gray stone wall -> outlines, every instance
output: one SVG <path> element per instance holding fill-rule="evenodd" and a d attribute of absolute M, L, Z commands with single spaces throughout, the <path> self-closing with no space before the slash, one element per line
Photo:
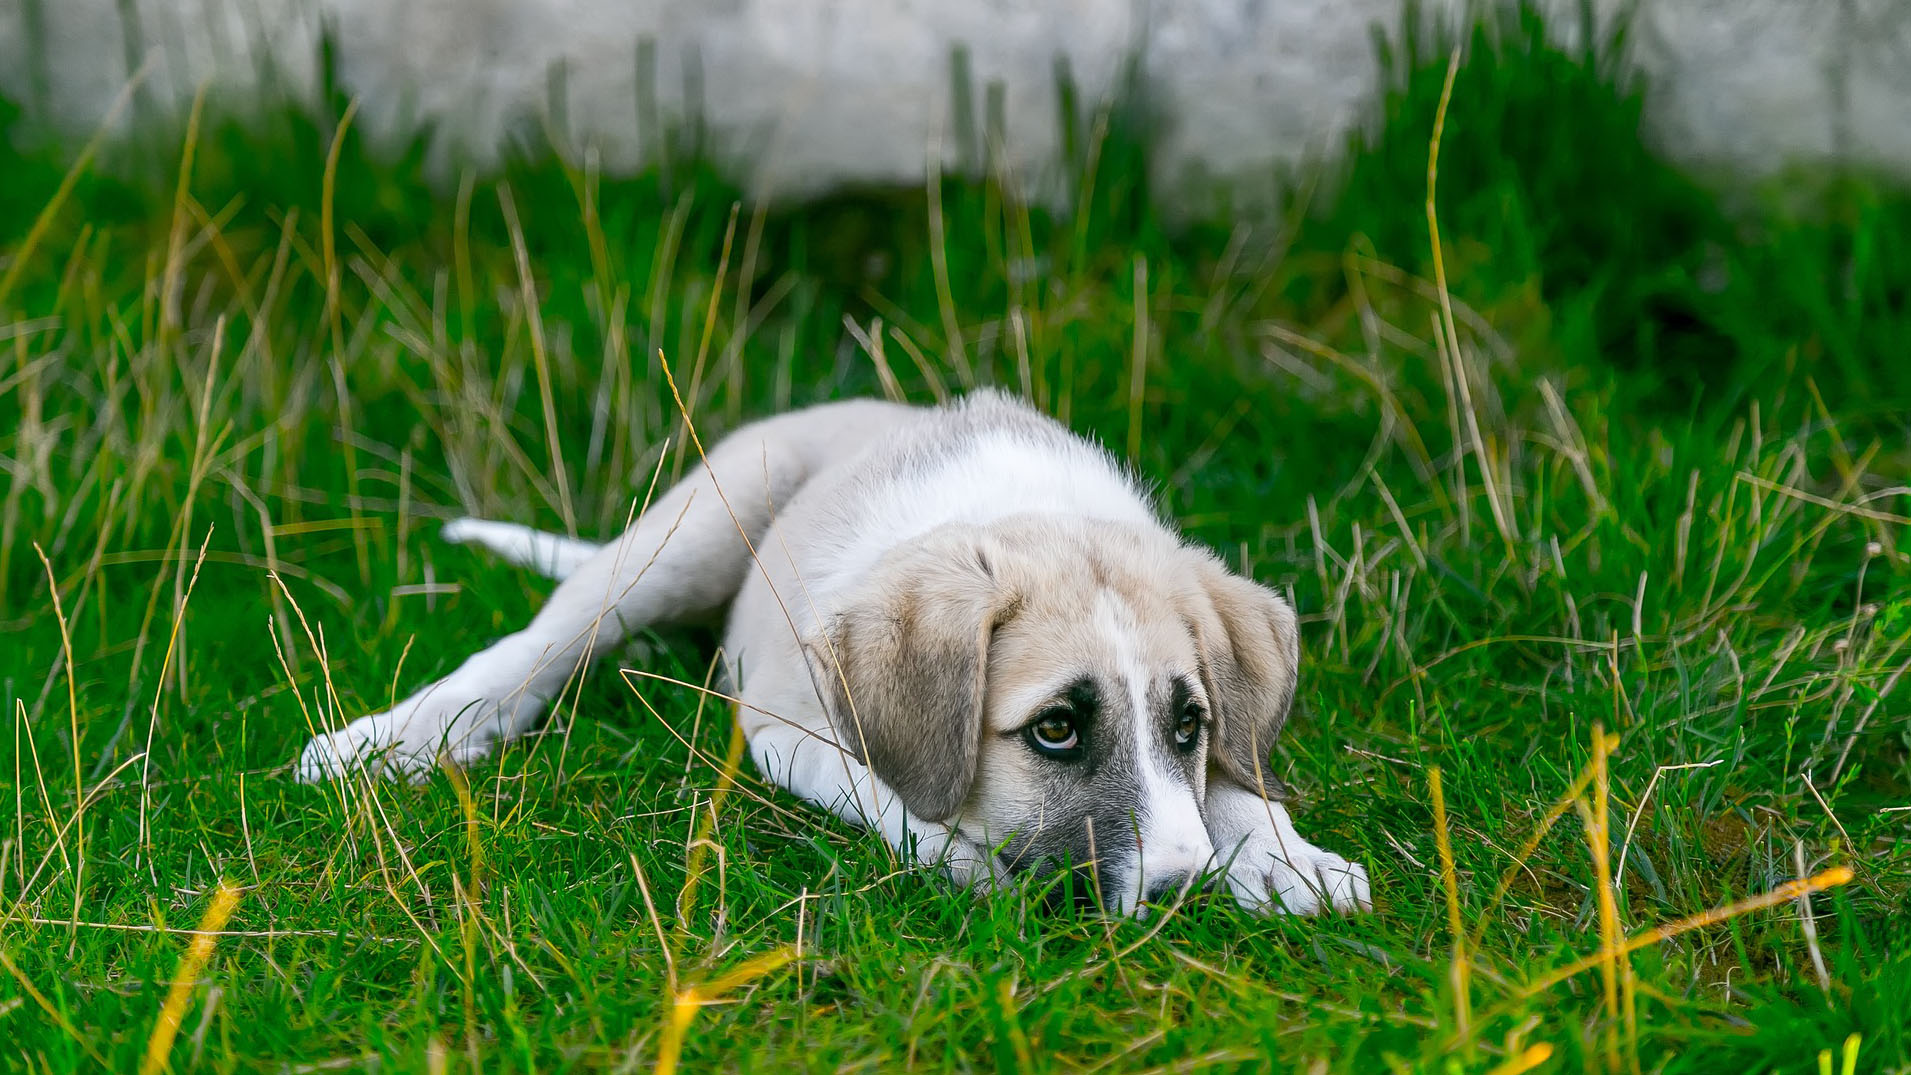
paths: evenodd
<path fill-rule="evenodd" d="M 544 129 L 613 170 L 631 169 L 657 154 L 665 129 L 701 122 L 708 147 L 761 197 L 798 197 L 854 183 L 921 183 L 929 161 L 974 162 L 992 131 L 1005 169 L 1040 192 L 1060 153 L 1058 63 L 1089 103 L 1116 93 L 1131 57 L 1162 126 L 1157 178 L 1171 189 L 1198 176 L 1265 189 L 1272 169 L 1332 150 L 1370 111 L 1379 79 L 1371 33 L 1400 23 L 1397 0 L 479 0 L 0 0 L 0 90 L 67 130 L 84 134 L 101 124 L 135 68 L 146 67 L 141 108 L 121 111 L 120 127 L 183 111 L 199 87 L 230 100 L 257 99 L 268 86 L 312 93 L 321 26 L 335 27 L 339 72 L 369 131 L 392 138 L 432 125 L 436 166 L 493 160 L 511 138 Z M 1651 131 L 1670 154 L 1710 173 L 1751 180 L 1794 165 L 1841 161 L 1911 179 L 1911 0 L 1643 0 L 1636 15 L 1632 58 L 1653 81 Z M 1429 18 L 1463 17 L 1463 0 L 1430 0 Z M 1603 18 L 1624 0 L 1596 0 Z"/>

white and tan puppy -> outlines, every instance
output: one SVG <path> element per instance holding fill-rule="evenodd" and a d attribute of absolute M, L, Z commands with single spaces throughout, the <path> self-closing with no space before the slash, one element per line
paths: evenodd
<path fill-rule="evenodd" d="M 1265 765 L 1295 693 L 1299 643 L 1294 612 L 1278 594 L 1228 572 L 1219 560 L 1164 528 L 1135 480 L 1106 453 L 1007 395 L 982 392 L 933 410 L 867 401 L 824 405 L 746 426 L 713 448 L 700 472 L 660 497 L 624 535 L 601 547 L 505 524 L 463 519 L 445 528 L 448 540 L 476 542 L 564 581 L 532 622 L 392 708 L 312 740 L 298 765 L 301 779 L 320 780 L 356 769 L 421 777 L 445 758 L 467 763 L 526 730 L 572 677 L 641 626 L 729 613 L 724 660 L 756 766 L 770 781 L 883 837 L 910 860 L 942 866 L 959 883 L 990 884 L 1019 873 L 1074 868 L 1121 912 L 1176 896 L 1198 878 L 1219 873 L 1244 907 L 1301 913 L 1369 906 L 1366 870 L 1299 837 Z"/>

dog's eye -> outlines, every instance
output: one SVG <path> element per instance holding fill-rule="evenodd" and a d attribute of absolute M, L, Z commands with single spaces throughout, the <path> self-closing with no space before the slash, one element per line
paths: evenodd
<path fill-rule="evenodd" d="M 1040 714 L 1034 723 L 1028 726 L 1027 735 L 1031 744 L 1039 750 L 1051 754 L 1072 752 L 1080 746 L 1080 739 L 1073 716 L 1069 711 L 1061 709 L 1051 709 Z"/>
<path fill-rule="evenodd" d="M 1203 709 L 1198 703 L 1190 701 L 1182 708 L 1174 730 L 1175 743 L 1179 747 L 1186 748 L 1192 746 L 1198 737 L 1204 713 Z"/>

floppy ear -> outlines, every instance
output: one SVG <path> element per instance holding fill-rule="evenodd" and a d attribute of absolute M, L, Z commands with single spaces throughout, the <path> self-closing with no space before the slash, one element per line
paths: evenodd
<path fill-rule="evenodd" d="M 1228 572 L 1219 562 L 1203 554 L 1197 573 L 1203 593 L 1192 619 L 1213 720 L 1213 738 L 1210 757 L 1235 783 L 1274 799 L 1285 795 L 1285 786 L 1269 771 L 1268 755 L 1284 724 L 1295 694 L 1299 657 L 1298 625 L 1294 610 L 1279 593 Z"/>
<path fill-rule="evenodd" d="M 974 776 L 982 732 L 987 653 L 994 630 L 1010 612 L 1010 601 L 978 536 L 967 530 L 932 534 L 888 555 L 826 627 L 822 637 L 805 642 L 805 653 L 840 744 L 898 794 L 913 816 L 941 822 L 955 813 L 966 798 Z"/>

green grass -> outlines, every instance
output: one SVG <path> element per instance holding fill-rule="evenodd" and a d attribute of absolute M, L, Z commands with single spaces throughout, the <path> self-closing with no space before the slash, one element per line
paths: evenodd
<path fill-rule="evenodd" d="M 69 156 L 53 148 L 0 155 L 0 617 L 0 819 L 0 1055 L 10 1069 L 136 1068 L 190 939 L 221 881 L 243 887 L 228 929 L 190 980 L 173 1068 L 646 1069 L 656 1062 L 672 994 L 792 945 L 799 957 L 700 1010 L 685 1039 L 686 1070 L 1186 1068 L 1491 1071 L 1535 1044 L 1554 1050 L 1538 1070 L 1809 1071 L 1856 1033 L 1859 1071 L 1911 1068 L 1911 721 L 1899 683 L 1911 654 L 1909 201 L 1861 181 L 1830 183 L 1809 210 L 1728 214 L 1641 148 L 1637 92 L 1615 88 L 1607 57 L 1540 47 L 1533 23 L 1483 29 L 1453 90 L 1439 200 L 1459 357 L 1445 353 L 1425 227 L 1425 151 L 1447 55 L 1438 41 L 1403 49 L 1385 122 L 1317 196 L 1276 221 L 1164 222 L 1140 178 L 1147 140 L 1117 123 L 1074 214 L 1021 210 L 984 182 L 755 214 L 696 166 L 612 182 L 537 157 L 448 193 L 347 135 L 326 212 L 332 120 L 202 120 L 189 170 L 174 141 L 170 184 L 89 175 L 55 205 Z M 975 900 L 898 869 L 881 843 L 801 806 L 749 773 L 718 797 L 728 718 L 694 694 L 598 672 L 549 729 L 463 776 L 413 786 L 306 788 L 287 774 L 313 723 L 377 709 L 527 617 L 546 584 L 434 539 L 435 521 L 463 511 L 611 534 L 657 468 L 687 465 L 660 362 L 689 387 L 705 438 L 755 414 L 888 388 L 918 402 L 977 383 L 1009 384 L 1133 458 L 1176 520 L 1259 579 L 1290 588 L 1305 620 L 1303 698 L 1273 763 L 1301 792 L 1301 831 L 1370 865 L 1379 909 L 1357 919 L 1257 919 L 1210 900 L 1143 924 L 1045 908 L 1038 891 Z M 1811 902 L 1815 941 L 1794 901 L 1703 927 L 1635 953 L 1612 1006 L 1597 969 L 1534 992 L 1527 986 L 1600 947 L 1599 885 L 1582 815 L 1570 807 L 1522 864 L 1514 856 L 1591 760 L 1594 727 L 1615 731 L 1608 837 L 1624 931 L 1675 921 L 1838 864 L 1857 877 Z M 1460 1002 L 1427 779 L 1441 770 L 1471 979 Z M 700 682 L 711 636 L 649 636 L 623 663 Z"/>

